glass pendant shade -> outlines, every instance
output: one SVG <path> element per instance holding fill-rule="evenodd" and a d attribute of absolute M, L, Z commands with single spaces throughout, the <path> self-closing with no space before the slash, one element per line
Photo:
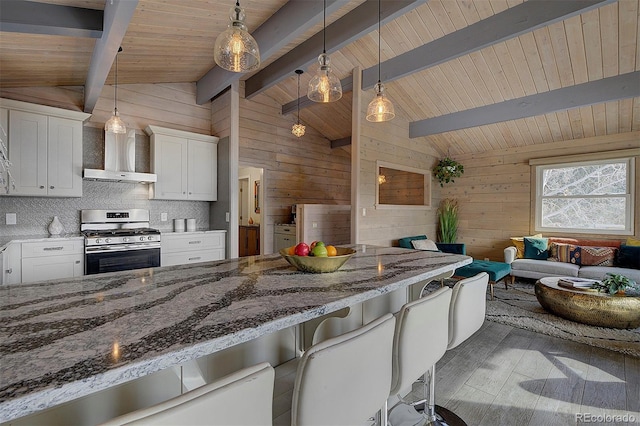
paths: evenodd
<path fill-rule="evenodd" d="M 330 59 L 326 53 L 323 53 L 317 58 L 320 65 L 316 74 L 309 83 L 307 96 L 311 101 L 325 103 L 337 101 L 342 98 L 342 89 L 340 81 L 337 76 L 331 72 L 330 64 Z"/>
<path fill-rule="evenodd" d="M 217 65 L 229 71 L 236 72 L 246 72 L 258 69 L 260 66 L 260 56 L 258 44 L 254 38 L 250 35 L 244 22 L 245 16 L 244 9 L 237 3 L 230 11 L 230 18 L 231 22 L 226 30 L 217 37 L 214 47 L 214 58 Z"/>
<path fill-rule="evenodd" d="M 105 131 L 110 133 L 119 134 L 126 134 L 126 127 L 124 123 L 120 118 L 119 114 L 116 107 L 113 115 L 105 124 Z"/>
<path fill-rule="evenodd" d="M 303 125 L 299 123 L 297 123 L 293 125 L 292 130 L 292 134 L 296 136 L 297 137 L 302 137 L 305 133 L 305 129 L 307 128 Z"/>
<path fill-rule="evenodd" d="M 375 87 L 376 95 L 372 101 L 368 104 L 366 119 L 371 122 L 382 122 L 392 120 L 395 116 L 394 106 L 388 98 L 384 94 L 384 85 L 380 82 L 378 82 Z"/>

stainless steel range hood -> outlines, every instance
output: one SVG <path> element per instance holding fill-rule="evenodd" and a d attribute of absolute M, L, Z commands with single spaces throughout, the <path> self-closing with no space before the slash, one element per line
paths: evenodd
<path fill-rule="evenodd" d="M 153 183 L 157 181 L 157 174 L 135 172 L 135 130 L 130 130 L 127 135 L 118 135 L 105 132 L 105 169 L 84 169 L 83 178 L 89 180 L 116 182 L 143 183 Z"/>

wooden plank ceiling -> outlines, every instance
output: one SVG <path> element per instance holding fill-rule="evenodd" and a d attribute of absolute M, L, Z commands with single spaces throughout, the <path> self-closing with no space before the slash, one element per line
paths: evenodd
<path fill-rule="evenodd" d="M 399 119 L 411 122 L 440 117 L 444 120 L 447 115 L 517 99 L 640 71 L 640 53 L 639 0 L 618 0 L 516 36 L 386 83 L 387 93 L 394 102 Z M 140 0 L 122 42 L 123 51 L 119 57 L 119 84 L 196 82 L 215 66 L 212 55 L 215 37 L 227 27 L 229 9 L 234 2 L 227 0 Z M 640 130 L 640 80 L 632 80 L 627 97 L 505 121 L 459 129 L 417 137 L 444 155 L 471 153 Z M 0 32 L 0 88 L 51 86 L 85 86 L 96 40 L 91 38 Z M 381 58 L 383 62 L 523 4 L 523 0 L 429 0 L 382 26 Z M 314 105 L 300 110 L 301 121 L 319 131 L 330 140 L 343 139 L 351 134 L 351 93 L 346 91 L 342 100 L 333 104 Z M 371 68 L 378 64 L 378 32 L 375 30 L 331 53 L 333 69 L 341 79 L 348 78 L 354 67 Z M 248 29 L 253 31 L 268 20 L 285 4 L 287 0 L 242 0 L 241 5 L 246 9 Z M 263 92 L 283 105 L 296 99 L 297 79 L 292 68 L 290 76 Z M 323 29 L 321 19 L 268 58 L 263 58 L 262 69 Z M 351 14 L 366 0 L 338 2 L 327 19 L 328 26 L 342 18 L 353 19 Z M 45 3 L 105 10 L 105 0 L 38 0 Z M 317 65 L 306 66 L 301 79 L 303 92 Z M 554 1 L 528 0 L 544 8 Z M 113 84 L 115 67 L 111 68 L 106 84 Z M 244 81 L 256 73 L 239 77 Z"/>

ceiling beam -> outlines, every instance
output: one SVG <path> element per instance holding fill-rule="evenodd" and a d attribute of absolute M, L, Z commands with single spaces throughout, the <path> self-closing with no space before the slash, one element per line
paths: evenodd
<path fill-rule="evenodd" d="M 351 145 L 351 136 L 335 140 L 331 140 L 331 147 L 332 149 L 340 147 L 345 146 Z"/>
<path fill-rule="evenodd" d="M 136 8 L 139 0 L 106 0 L 104 12 L 104 31 L 102 37 L 96 41 L 93 52 L 85 85 L 84 112 L 92 113 L 99 98 L 110 70 Z"/>
<path fill-rule="evenodd" d="M 530 0 L 482 20 L 383 62 L 381 66 L 381 80 L 386 83 L 443 63 L 540 28 L 616 1 L 617 0 L 581 0 L 577 1 L 551 0 Z M 362 89 L 367 90 L 373 87 L 378 81 L 378 65 L 363 70 Z"/>
<path fill-rule="evenodd" d="M 342 87 L 343 93 L 349 92 L 353 90 L 353 79 L 351 74 L 340 81 Z M 298 103 L 298 99 L 294 99 L 294 100 L 282 106 L 282 114 L 284 115 L 296 111 Z M 318 103 L 310 100 L 305 94 L 304 96 L 300 97 L 299 101 L 301 110 L 302 109 Z"/>
<path fill-rule="evenodd" d="M 98 38 L 102 36 L 103 26 L 103 12 L 98 10 L 20 0 L 1 0 L 0 5 L 0 31 L 64 36 Z"/>
<path fill-rule="evenodd" d="M 316 61 L 323 48 L 323 30 L 316 34 L 245 81 L 245 97 L 250 98 L 276 84 L 292 74 L 295 69 L 305 69 Z M 353 10 L 334 22 L 326 28 L 326 53 L 332 53 L 375 30 L 378 24 L 378 3 L 374 1 L 366 1 Z M 381 22 L 386 23 L 414 9 L 428 0 L 384 0 L 381 5 Z"/>
<path fill-rule="evenodd" d="M 640 96 L 640 71 L 615 76 L 528 96 L 423 120 L 409 123 L 409 138 L 416 138 L 451 131 L 537 116 L 564 110 L 601 103 Z"/>
<path fill-rule="evenodd" d="M 303 0 L 290 0 L 251 34 L 258 44 L 262 62 L 272 57 L 288 44 L 322 21 L 323 15 L 323 2 L 311 2 Z M 218 66 L 214 66 L 196 83 L 197 89 L 196 102 L 201 105 L 217 96 L 234 82 L 239 80 L 242 74 L 228 71 Z M 327 14 L 333 13 L 348 3 L 348 0 L 327 0 Z"/>

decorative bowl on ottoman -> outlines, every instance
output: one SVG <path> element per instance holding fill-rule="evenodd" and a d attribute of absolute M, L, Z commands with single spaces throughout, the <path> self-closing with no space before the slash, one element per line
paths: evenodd
<path fill-rule="evenodd" d="M 281 249 L 279 252 L 281 256 L 300 271 L 312 273 L 327 273 L 334 272 L 344 265 L 356 252 L 355 250 L 348 248 L 344 248 L 336 247 L 337 255 L 328 257 L 305 256 L 289 255 L 288 252 L 288 248 Z"/>

